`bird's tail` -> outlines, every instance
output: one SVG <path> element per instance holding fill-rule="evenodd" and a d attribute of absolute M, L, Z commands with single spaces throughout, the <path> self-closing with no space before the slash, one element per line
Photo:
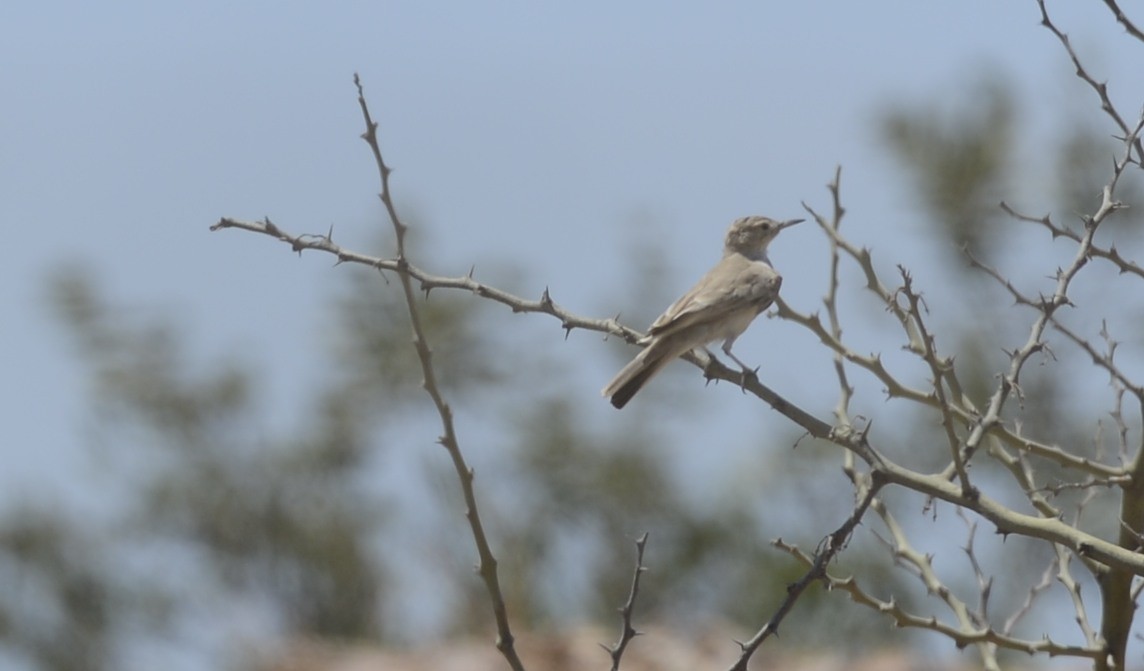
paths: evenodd
<path fill-rule="evenodd" d="M 653 342 L 624 367 L 602 391 L 602 395 L 610 398 L 612 405 L 618 409 L 623 408 L 640 389 L 669 362 L 681 353 L 673 351 L 663 341 Z"/>

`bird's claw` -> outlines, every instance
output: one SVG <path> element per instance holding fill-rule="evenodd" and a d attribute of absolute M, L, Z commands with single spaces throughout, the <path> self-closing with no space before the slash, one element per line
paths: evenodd
<path fill-rule="evenodd" d="M 713 355 L 707 350 L 705 360 L 703 363 L 703 370 L 705 381 L 705 386 L 709 385 L 712 381 L 717 379 L 714 369 L 717 361 Z"/>
<path fill-rule="evenodd" d="M 746 387 L 749 376 L 757 379 L 757 374 L 760 367 L 755 367 L 753 370 L 746 367 L 742 367 L 741 369 L 740 386 L 740 390 L 745 395 L 747 391 Z"/>

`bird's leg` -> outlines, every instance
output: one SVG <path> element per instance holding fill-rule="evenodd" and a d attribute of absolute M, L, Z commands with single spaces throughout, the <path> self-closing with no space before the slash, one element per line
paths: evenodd
<path fill-rule="evenodd" d="M 741 379 L 740 386 L 743 393 L 746 393 L 746 383 L 748 374 L 755 375 L 758 369 L 757 367 L 753 369 L 748 366 L 732 353 L 731 349 L 735 338 L 729 338 L 723 344 L 722 351 L 737 364 L 741 367 Z"/>

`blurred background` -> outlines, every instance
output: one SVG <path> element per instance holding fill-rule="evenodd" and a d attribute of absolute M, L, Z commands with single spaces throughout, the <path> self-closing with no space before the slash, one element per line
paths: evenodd
<path fill-rule="evenodd" d="M 966 267 L 963 245 L 1036 293 L 1072 250 L 998 210 L 999 200 L 1063 224 L 1094 210 L 1118 148 L 1112 127 L 1032 2 L 715 3 L 699 7 L 593 2 L 557 7 L 525 3 L 220 3 L 5 3 L 1 8 L 0 214 L 6 231 L 0 266 L 0 425 L 0 669 L 258 669 L 300 639 L 409 648 L 472 635 L 492 640 L 491 620 L 459 494 L 420 375 L 397 282 L 242 231 L 207 232 L 220 217 L 269 218 L 290 233 L 323 233 L 364 254 L 393 255 L 351 76 L 360 72 L 393 176 L 394 199 L 411 227 L 410 257 L 427 271 L 475 278 L 530 299 L 547 290 L 566 309 L 643 328 L 717 259 L 727 223 L 747 213 L 789 218 L 832 210 L 826 184 L 842 165 L 843 233 L 871 250 L 888 283 L 904 263 L 932 309 L 931 324 L 982 400 L 1030 321 L 997 285 Z M 514 625 L 524 631 L 560 631 L 592 622 L 611 625 L 628 589 L 637 535 L 650 532 L 640 617 L 681 633 L 713 626 L 728 639 L 758 629 L 802 568 L 768 543 L 777 536 L 811 549 L 850 512 L 852 501 L 836 449 L 811 442 L 767 407 L 678 363 L 618 414 L 598 391 L 635 349 L 473 297 L 439 290 L 422 307 L 497 558 Z M 779 393 L 828 421 L 839 394 L 829 354 L 795 325 L 761 318 L 735 347 Z M 1026 381 L 1032 433 L 1086 447 L 1113 400 L 1106 378 L 1063 356 Z M 958 656 L 948 641 L 899 631 L 840 596 L 816 592 L 800 603 L 776 650 L 901 646 Z M 1140 110 L 1142 44 L 1128 39 L 1101 2 L 1054 2 L 1049 11 L 1130 121 Z M 916 468 L 938 468 L 944 456 L 935 419 L 889 402 L 876 381 L 855 375 L 854 413 L 875 419 L 888 452 Z M 1094 268 L 1077 287 L 1076 322 L 1093 338 L 1103 318 L 1133 359 L 1141 350 L 1140 295 L 1108 268 Z M 843 271 L 842 317 L 854 350 L 883 353 L 907 382 L 924 382 L 926 372 L 900 354 L 901 337 L 852 266 Z M 811 223 L 784 234 L 771 249 L 792 307 L 815 312 L 827 287 L 827 240 Z M 948 584 L 975 589 L 975 577 L 957 549 L 969 537 L 966 522 L 897 493 L 920 549 L 944 553 Z M 868 529 L 837 566 L 923 613 L 940 612 Z M 1017 607 L 1048 562 L 1044 551 L 1015 540 L 979 548 L 989 574 L 1022 576 L 995 588 L 999 612 Z M 1140 208 L 1116 215 L 1107 232 L 1124 255 L 1138 259 Z M 1077 636 L 1070 606 L 1028 618 L 1025 635 Z M 1139 173 L 1122 183 L 1121 199 L 1139 202 Z"/>

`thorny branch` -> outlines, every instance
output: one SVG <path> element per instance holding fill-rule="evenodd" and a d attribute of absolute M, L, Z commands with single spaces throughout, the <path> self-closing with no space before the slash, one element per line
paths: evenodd
<path fill-rule="evenodd" d="M 843 336 L 843 330 L 838 311 L 838 290 L 841 283 L 839 275 L 841 256 L 837 241 L 841 236 L 830 238 L 830 269 L 827 293 L 823 300 L 825 305 L 830 326 L 829 335 L 834 340 L 841 343 Z M 833 356 L 833 363 L 839 387 L 839 398 L 834 411 L 836 423 L 843 428 L 851 428 L 850 402 L 855 390 L 849 381 L 846 369 L 846 358 L 841 352 L 836 350 Z M 832 217 L 828 225 L 836 232 L 840 229 L 845 212 L 839 196 L 841 185 L 841 166 L 837 166 L 833 180 L 827 186 L 831 194 L 834 205 Z M 844 463 L 843 468 L 849 472 L 853 470 L 855 464 L 853 452 L 847 451 L 843 455 Z M 812 210 L 810 213 L 818 220 L 818 216 Z"/>
<path fill-rule="evenodd" d="M 451 458 L 460 482 L 466 506 L 466 515 L 478 552 L 479 560 L 478 571 L 489 593 L 498 635 L 496 645 L 514 671 L 524 671 L 524 666 L 516 651 L 503 595 L 500 588 L 496 560 L 489 545 L 479 513 L 473 484 L 474 474 L 464 459 L 455 430 L 452 411 L 442 395 L 433 366 L 432 355 L 421 320 L 405 253 L 404 241 L 407 227 L 399 218 L 391 196 L 389 177 L 391 170 L 384 162 L 377 136 L 377 123 L 372 119 L 359 78 L 355 73 L 354 82 L 358 92 L 358 100 L 366 125 L 366 130 L 363 136 L 373 153 L 381 181 L 380 197 L 396 233 L 397 253 L 395 268 L 399 276 L 408 309 L 415 347 L 423 372 L 423 385 L 438 411 L 444 434 L 439 439 Z"/>
<path fill-rule="evenodd" d="M 639 593 L 640 581 L 642 575 L 648 568 L 642 563 L 648 535 L 645 531 L 635 542 L 637 553 L 636 564 L 628 597 L 625 603 L 619 610 L 621 614 L 621 631 L 620 636 L 616 643 L 610 647 L 600 644 L 609 654 L 612 660 L 611 671 L 618 671 L 623 654 L 629 642 L 634 638 L 642 633 L 634 628 L 632 624 L 635 603 Z"/>
<path fill-rule="evenodd" d="M 740 644 L 742 652 L 737 661 L 730 667 L 730 671 L 747 671 L 750 658 L 766 639 L 777 634 L 780 625 L 801 595 L 811 584 L 827 578 L 827 568 L 830 563 L 846 545 L 854 530 L 861 521 L 866 512 L 876 500 L 877 494 L 886 483 L 875 471 L 861 499 L 848 519 L 837 529 L 822 541 L 812 560 L 808 561 L 809 569 L 798 581 L 787 586 L 787 595 L 770 619 L 749 641 Z M 780 538 L 774 544 L 781 547 L 783 543 Z"/>
<path fill-rule="evenodd" d="M 993 627 L 986 626 L 966 629 L 942 621 L 933 616 L 925 616 L 908 612 L 893 599 L 885 600 L 878 598 L 860 584 L 855 576 L 841 577 L 833 576 L 828 573 L 826 577 L 829 589 L 842 591 L 856 603 L 889 616 L 897 627 L 926 629 L 937 632 L 954 641 L 959 648 L 971 645 L 989 644 L 1002 648 L 1030 654 L 1044 653 L 1052 657 L 1065 656 L 1094 659 L 1103 654 L 1100 649 L 1089 646 L 1060 644 L 1047 637 L 1035 641 L 1018 639 Z M 783 550 L 808 566 L 813 564 L 814 558 L 807 555 L 796 547 L 784 544 L 776 544 Z"/>
<path fill-rule="evenodd" d="M 889 539 L 882 540 L 891 549 L 894 560 L 900 566 L 906 567 L 924 586 L 928 594 L 936 595 L 937 599 L 944 603 L 956 621 L 956 629 L 964 635 L 971 636 L 983 629 L 990 628 L 985 613 L 990 585 L 979 586 L 981 606 L 976 612 L 942 582 L 933 564 L 932 556 L 918 551 L 909 543 L 905 531 L 886 507 L 879 502 L 874 507 L 890 535 Z M 988 671 L 1000 671 L 996 658 L 998 642 L 987 640 L 974 640 L 984 666 Z M 970 539 L 965 548 L 972 568 L 979 581 L 983 580 L 972 549 L 972 526 Z"/>
<path fill-rule="evenodd" d="M 1101 103 L 1101 108 L 1113 121 L 1122 133 L 1125 144 L 1136 152 L 1135 162 L 1139 165 L 1144 153 L 1144 149 L 1138 136 L 1132 134 L 1128 125 L 1112 103 L 1108 95 L 1107 83 L 1098 81 L 1088 73 L 1072 46 L 1068 36 L 1053 23 L 1048 14 L 1044 0 L 1036 0 L 1042 16 L 1041 24 L 1055 35 L 1066 50 L 1076 70 L 1076 76 L 1090 86 L 1097 94 Z M 1135 36 L 1139 39 L 1139 33 L 1123 14 L 1112 0 L 1105 0 L 1106 4 L 1113 10 L 1118 20 Z"/>
<path fill-rule="evenodd" d="M 1134 25 L 1122 11 L 1115 0 L 1104 0 L 1105 3 L 1113 13 L 1118 22 L 1124 26 L 1127 33 L 1144 43 L 1144 33 Z"/>
<path fill-rule="evenodd" d="M 566 334 L 577 328 L 617 336 L 634 345 L 644 336 L 641 332 L 621 324 L 615 319 L 592 319 L 575 314 L 558 304 L 545 288 L 539 300 L 530 300 L 477 281 L 472 272 L 463 276 L 448 277 L 433 275 L 406 261 L 377 257 L 345 249 L 333 241 L 331 233 L 320 235 L 294 235 L 284 230 L 266 218 L 260 221 L 246 221 L 224 217 L 211 226 L 211 230 L 240 229 L 269 236 L 286 243 L 298 254 L 306 250 L 320 251 L 336 256 L 338 264 L 353 263 L 385 271 L 401 272 L 418 281 L 421 290 L 427 294 L 435 289 L 442 288 L 463 290 L 508 306 L 513 312 L 546 314 L 558 318 Z M 764 384 L 753 374 L 748 374 L 744 381 L 743 370 L 728 368 L 717 360 L 709 362 L 690 355 L 684 359 L 701 368 L 709 378 L 730 382 L 763 400 L 815 437 L 826 438 L 833 432 L 831 426 L 791 403 Z"/>

